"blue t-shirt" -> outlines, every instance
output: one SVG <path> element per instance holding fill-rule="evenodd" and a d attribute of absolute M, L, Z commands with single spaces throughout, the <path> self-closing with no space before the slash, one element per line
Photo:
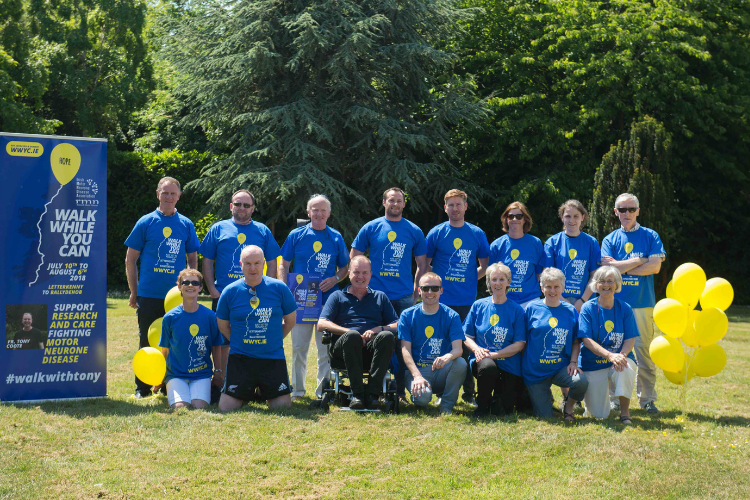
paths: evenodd
<path fill-rule="evenodd" d="M 251 293 L 251 287 L 245 283 L 244 279 L 237 280 L 225 288 L 218 301 L 216 314 L 218 319 L 229 320 L 231 329 L 230 344 L 230 355 L 235 353 L 255 358 L 268 359 L 284 359 L 282 318 L 296 311 L 296 303 L 290 289 L 282 281 L 263 275 L 262 281 L 255 289 L 257 301 Z"/>
<path fill-rule="evenodd" d="M 140 218 L 125 242 L 126 246 L 140 252 L 140 265 L 138 287 L 138 296 L 163 299 L 169 290 L 176 285 L 177 277 L 182 270 L 186 268 L 186 254 L 196 252 L 200 244 L 192 221 L 176 212 L 171 216 L 165 216 L 158 209 Z"/>
<path fill-rule="evenodd" d="M 621 228 L 614 231 L 605 237 L 602 243 L 602 255 L 610 257 L 620 261 L 636 257 L 649 257 L 666 253 L 662 243 L 657 233 L 651 229 L 640 227 L 632 232 L 626 232 Z M 622 290 L 615 296 L 627 303 L 633 308 L 655 307 L 654 275 L 641 276 L 622 274 Z"/>
<path fill-rule="evenodd" d="M 362 333 L 376 326 L 384 326 L 396 322 L 398 318 L 392 305 L 385 293 L 368 287 L 368 292 L 361 300 L 349 292 L 349 285 L 346 289 L 335 291 L 326 302 L 319 318 L 328 320 L 339 326 Z"/>
<path fill-rule="evenodd" d="M 571 360 L 573 342 L 578 336 L 578 313 L 572 305 L 564 301 L 557 307 L 550 308 L 540 299 L 529 304 L 525 311 L 527 330 L 527 344 L 522 356 L 522 373 L 526 384 L 534 384 L 550 377 L 569 364 Z"/>
<path fill-rule="evenodd" d="M 335 276 L 337 266 L 342 268 L 349 262 L 349 254 L 342 235 L 336 230 L 328 226 L 323 230 L 315 230 L 308 224 L 290 232 L 281 250 L 281 255 L 284 260 L 293 262 L 292 273 L 307 273 L 314 274 L 323 279 Z M 332 293 L 338 289 L 338 284 L 322 295 L 323 304 Z"/>
<path fill-rule="evenodd" d="M 491 297 L 486 297 L 475 302 L 472 306 L 463 325 L 465 336 L 472 339 L 480 347 L 488 350 L 492 353 L 497 352 L 519 341 L 526 342 L 526 328 L 524 311 L 522 307 L 509 299 L 504 304 L 494 304 Z M 521 366 L 522 353 L 520 352 L 508 358 L 495 359 L 498 368 L 520 377 L 522 375 Z M 473 352 L 469 359 L 470 363 L 476 362 Z"/>
<path fill-rule="evenodd" d="M 454 227 L 447 221 L 431 229 L 427 236 L 427 258 L 432 259 L 431 265 L 433 271 L 440 276 L 442 280 L 443 291 L 439 302 L 453 306 L 471 305 L 476 300 L 478 280 L 477 267 L 477 259 L 489 258 L 490 250 L 487 238 L 483 230 L 467 222 L 460 228 Z"/>
<path fill-rule="evenodd" d="M 403 311 L 398 322 L 398 338 L 412 343 L 411 355 L 417 367 L 426 367 L 431 366 L 435 359 L 452 351 L 452 341 L 465 339 L 458 313 L 443 304 L 439 304 L 438 312 L 430 315 L 425 313 L 422 308 L 422 304 L 418 304 Z"/>
<path fill-rule="evenodd" d="M 606 350 L 615 353 L 619 353 L 625 340 L 638 337 L 639 333 L 632 309 L 628 304 L 616 297 L 614 307 L 610 309 L 601 308 L 596 297 L 586 302 L 582 307 L 580 313 L 578 339 L 590 338 Z M 582 345 L 579 365 L 584 372 L 600 370 L 611 367 L 612 363 L 603 358 L 599 357 Z M 635 362 L 633 350 L 627 356 Z"/>
<path fill-rule="evenodd" d="M 162 321 L 162 330 L 159 346 L 170 349 L 166 360 L 167 366 L 165 382 L 173 378 L 192 380 L 212 377 L 213 367 L 211 356 L 211 347 L 224 345 L 225 338 L 219 332 L 215 314 L 211 309 L 199 304 L 197 311 L 191 313 L 184 311 L 182 304 L 166 313 Z"/>
<path fill-rule="evenodd" d="M 589 274 L 596 270 L 601 259 L 601 251 L 597 240 L 591 236 L 582 232 L 577 237 L 569 237 L 563 231 L 552 236 L 545 242 L 544 247 L 546 259 L 544 267 L 554 267 L 561 270 L 565 276 L 565 286 L 563 297 L 581 298 L 589 281 Z"/>
<path fill-rule="evenodd" d="M 493 241 L 490 247 L 490 256 L 489 265 L 499 262 L 506 265 L 511 269 L 512 281 L 507 293 L 507 297 L 517 303 L 521 304 L 539 297 L 541 292 L 537 275 L 544 270 L 545 256 L 543 246 L 540 239 L 529 234 L 524 234 L 522 238 L 514 239 L 507 234 Z"/>
<path fill-rule="evenodd" d="M 414 282 L 412 270 L 412 256 L 421 256 L 426 254 L 426 241 L 422 230 L 416 225 L 404 218 L 396 222 L 387 220 L 384 216 L 367 223 L 361 228 L 352 245 L 354 249 L 364 253 L 369 249 L 369 257 L 372 264 L 372 278 L 369 284 L 373 289 L 383 291 L 392 300 L 397 300 L 412 295 L 414 291 Z"/>
<path fill-rule="evenodd" d="M 200 246 L 199 252 L 204 257 L 215 261 L 215 286 L 220 291 L 233 282 L 244 277 L 240 265 L 240 253 L 246 246 L 255 245 L 263 250 L 266 261 L 274 261 L 280 254 L 280 249 L 271 232 L 264 224 L 254 221 L 244 225 L 235 223 L 232 219 L 226 219 L 212 225 Z"/>

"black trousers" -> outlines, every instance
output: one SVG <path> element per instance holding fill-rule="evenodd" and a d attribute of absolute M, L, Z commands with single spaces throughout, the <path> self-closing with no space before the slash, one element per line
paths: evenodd
<path fill-rule="evenodd" d="M 467 348 L 465 344 L 462 344 L 462 356 L 466 362 L 467 370 L 463 385 L 464 397 L 473 396 L 475 393 L 475 386 L 474 377 L 471 370 L 469 368 L 469 357 L 473 352 Z M 462 323 L 464 322 L 471 308 L 471 304 L 466 306 L 447 306 L 449 307 L 459 314 Z"/>
<path fill-rule="evenodd" d="M 148 332 L 149 326 L 157 319 L 165 315 L 164 303 L 164 299 L 137 296 L 136 300 L 137 304 L 136 312 L 137 316 L 140 337 L 139 348 L 149 347 Z M 148 396 L 151 392 L 152 387 L 139 379 L 135 376 L 136 391 L 141 393 L 142 396 Z"/>
<path fill-rule="evenodd" d="M 531 402 L 522 378 L 500 369 L 494 360 L 486 357 L 472 366 L 472 371 L 477 380 L 477 402 L 480 410 L 488 411 L 491 409 L 493 414 L 503 414 L 512 413 L 514 409 L 520 412 L 530 411 Z"/>
<path fill-rule="evenodd" d="M 383 383 L 394 348 L 395 337 L 392 332 L 384 331 L 377 334 L 364 345 L 361 334 L 353 329 L 336 338 L 331 354 L 335 358 L 344 360 L 348 374 L 352 392 L 357 397 L 362 398 L 366 395 L 378 396 L 382 391 Z M 370 364 L 368 383 L 366 390 L 363 381 L 363 368 L 366 364 Z"/>

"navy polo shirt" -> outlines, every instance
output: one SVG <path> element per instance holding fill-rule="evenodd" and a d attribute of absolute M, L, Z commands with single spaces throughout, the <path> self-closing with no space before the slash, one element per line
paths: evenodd
<path fill-rule="evenodd" d="M 361 300 L 349 292 L 350 285 L 346 289 L 335 291 L 327 300 L 319 318 L 328 320 L 344 328 L 362 333 L 377 326 L 384 326 L 396 322 L 398 318 L 390 301 L 384 292 L 367 288 L 367 293 Z"/>

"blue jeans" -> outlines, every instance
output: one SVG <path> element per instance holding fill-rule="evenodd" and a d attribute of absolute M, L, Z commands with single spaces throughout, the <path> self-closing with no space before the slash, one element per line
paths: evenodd
<path fill-rule="evenodd" d="M 417 365 L 421 375 L 430 383 L 430 389 L 426 389 L 423 393 L 418 396 L 412 395 L 412 400 L 415 405 L 420 406 L 427 406 L 430 402 L 434 393 L 442 395 L 440 407 L 440 411 L 450 412 L 456 403 L 466 371 L 466 361 L 462 358 L 457 358 L 447 363 L 443 368 L 433 371 L 431 365 L 422 367 Z M 410 394 L 413 381 L 413 377 L 410 371 L 406 370 L 406 387 L 408 387 Z"/>
<path fill-rule="evenodd" d="M 551 384 L 561 387 L 566 387 L 570 389 L 568 397 L 576 401 L 582 401 L 588 387 L 588 381 L 583 372 L 571 377 L 567 372 L 567 365 L 550 377 L 534 384 L 527 384 L 527 386 L 533 409 L 534 416 L 545 418 L 553 417 Z"/>

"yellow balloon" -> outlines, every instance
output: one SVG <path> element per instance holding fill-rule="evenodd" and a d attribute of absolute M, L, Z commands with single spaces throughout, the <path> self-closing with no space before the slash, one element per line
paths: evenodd
<path fill-rule="evenodd" d="M 515 260 L 520 255 L 520 251 L 517 249 L 513 249 L 510 254 L 512 259 Z"/>
<path fill-rule="evenodd" d="M 627 242 L 624 246 L 624 247 L 626 254 L 629 254 L 633 249 L 633 245 L 631 242 Z"/>
<path fill-rule="evenodd" d="M 172 229 L 169 227 L 164 227 L 162 233 L 163 231 L 163 235 L 165 238 L 169 238 L 169 237 L 172 233 Z"/>
<path fill-rule="evenodd" d="M 727 360 L 726 353 L 722 347 L 716 344 L 706 346 L 698 349 L 692 362 L 691 367 L 695 372 L 695 374 L 701 377 L 710 377 L 717 374 L 722 371 L 726 364 Z"/>
<path fill-rule="evenodd" d="M 397 234 L 395 231 L 391 231 L 387 234 L 389 242 L 393 242 L 396 238 Z"/>
<path fill-rule="evenodd" d="M 455 238 L 453 242 L 454 247 L 456 250 L 460 248 L 462 245 L 462 240 L 459 238 Z"/>
<path fill-rule="evenodd" d="M 431 326 L 427 326 L 425 329 L 425 335 L 428 339 L 431 338 L 434 333 L 434 328 Z"/>
<path fill-rule="evenodd" d="M 715 343 L 725 336 L 728 326 L 728 319 L 725 313 L 719 309 L 715 308 L 710 308 L 700 312 L 697 317 L 694 325 L 698 340 L 699 346 L 707 346 Z"/>
<path fill-rule="evenodd" d="M 243 233 L 238 233 L 237 238 L 239 244 L 244 244 L 244 243 L 246 240 L 246 235 Z"/>
<path fill-rule="evenodd" d="M 688 323 L 685 330 L 680 338 L 682 342 L 686 345 L 690 347 L 695 347 L 699 345 L 699 341 L 697 333 L 694 326 L 694 323 L 701 311 L 691 310 L 689 312 Z"/>
<path fill-rule="evenodd" d="M 166 371 L 166 362 L 164 357 L 158 349 L 151 347 L 144 347 L 137 352 L 133 359 L 133 369 L 136 376 L 142 381 L 149 385 L 158 385 L 163 382 Z"/>
<path fill-rule="evenodd" d="M 278 269 L 278 266 L 281 259 L 281 256 L 280 256 L 274 261 L 272 261 L 273 263 L 274 268 Z M 263 274 L 266 275 L 267 275 L 268 267 L 268 262 L 267 260 L 264 264 Z"/>
<path fill-rule="evenodd" d="M 322 248 L 322 243 L 319 241 L 315 241 L 313 244 L 313 249 L 315 253 L 319 252 Z"/>
<path fill-rule="evenodd" d="M 614 323 L 610 320 L 607 320 L 605 323 L 605 329 L 608 333 L 612 331 L 614 327 Z"/>
<path fill-rule="evenodd" d="M 189 330 L 192 336 L 195 337 L 199 332 L 199 326 L 195 324 L 191 324 L 189 328 Z"/>
<path fill-rule="evenodd" d="M 673 275 L 673 286 L 675 293 L 683 299 L 682 302 L 687 302 L 689 308 L 693 308 L 698 302 L 706 284 L 706 275 L 702 268 L 696 264 L 692 263 L 686 263 L 679 266 L 675 271 Z"/>
<path fill-rule="evenodd" d="M 164 303 L 165 311 L 169 311 L 182 304 L 182 297 L 179 290 L 177 286 L 170 289 L 165 298 Z"/>
<path fill-rule="evenodd" d="M 552 317 L 551 317 L 548 322 L 550 326 L 550 327 L 554 328 L 558 325 L 558 321 L 556 318 Z"/>
<path fill-rule="evenodd" d="M 50 158 L 51 167 L 54 175 L 61 185 L 65 185 L 73 179 L 79 170 L 81 163 L 81 155 L 77 148 L 71 144 L 63 143 L 53 147 Z"/>
<path fill-rule="evenodd" d="M 680 337 L 684 332 L 687 325 L 688 317 L 688 310 L 683 304 L 676 300 L 667 298 L 659 301 L 655 306 L 653 313 L 654 321 L 659 329 L 666 335 L 675 338 Z M 672 372 L 677 370 L 668 370 Z"/>
<path fill-rule="evenodd" d="M 570 249 L 568 253 L 571 260 L 575 259 L 577 255 L 577 250 L 575 249 Z"/>
<path fill-rule="evenodd" d="M 717 277 L 707 281 L 700 299 L 701 308 L 705 310 L 709 308 L 714 307 L 724 311 L 730 306 L 733 301 L 734 296 L 733 287 L 726 279 Z"/>
<path fill-rule="evenodd" d="M 677 372 L 681 370 L 684 364 L 684 353 L 683 348 L 679 340 L 663 336 L 659 336 L 653 340 L 649 347 L 649 351 L 653 362 L 660 368 L 665 371 L 672 372 Z"/>
<path fill-rule="evenodd" d="M 499 317 L 497 314 L 493 314 L 490 318 L 490 323 L 492 326 L 496 325 L 499 321 Z"/>
<path fill-rule="evenodd" d="M 158 318 L 153 321 L 148 330 L 148 338 L 150 347 L 159 348 L 159 342 L 161 337 L 162 323 L 162 318 Z"/>
<path fill-rule="evenodd" d="M 698 304 L 696 303 L 690 304 L 689 301 L 680 296 L 674 289 L 674 285 L 673 281 L 670 281 L 667 286 L 666 290 L 666 294 L 667 298 L 673 299 L 678 301 L 690 309 L 692 309 Z"/>
<path fill-rule="evenodd" d="M 296 278 L 296 282 L 299 284 L 301 284 L 304 278 L 303 277 L 301 274 L 297 274 Z"/>
<path fill-rule="evenodd" d="M 671 382 L 677 385 L 683 385 L 687 381 L 691 380 L 695 374 L 692 364 L 690 364 L 690 360 L 689 356 L 685 353 L 683 368 L 678 372 L 672 372 L 664 371 L 665 377 Z M 684 376 L 687 371 L 687 377 Z M 688 365 L 690 367 L 688 370 Z"/>

